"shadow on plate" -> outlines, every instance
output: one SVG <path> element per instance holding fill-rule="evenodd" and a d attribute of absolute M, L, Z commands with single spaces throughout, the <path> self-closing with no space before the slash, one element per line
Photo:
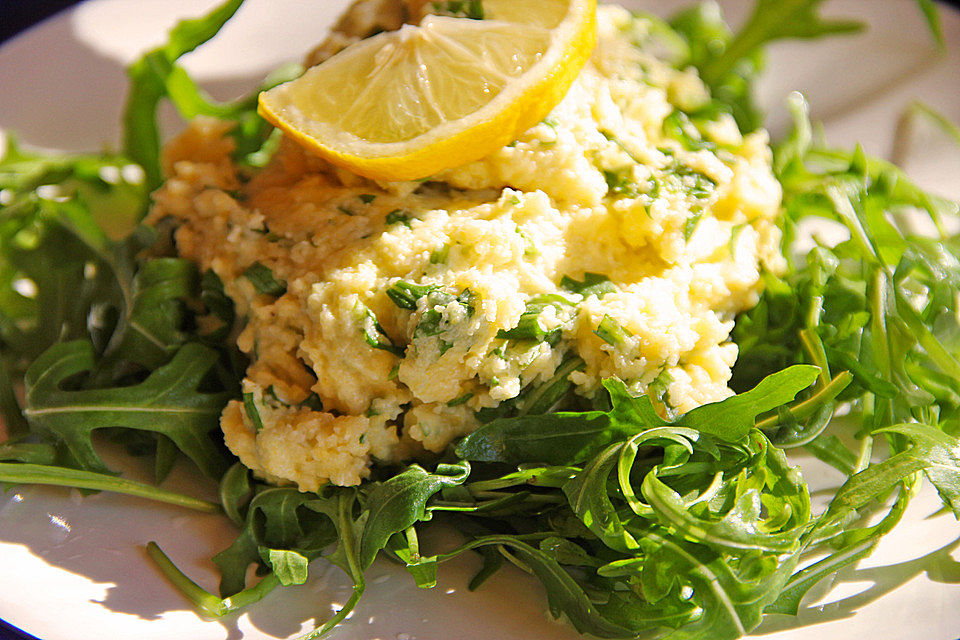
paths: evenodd
<path fill-rule="evenodd" d="M 198 625 L 205 619 L 195 612 L 192 604 L 171 585 L 143 551 L 148 541 L 156 541 L 181 570 L 209 591 L 216 593 L 218 576 L 210 558 L 232 542 L 237 532 L 226 516 L 202 514 L 177 507 L 117 494 L 97 494 L 81 497 L 78 491 L 52 487 L 25 486 L 12 488 L 0 496 L 0 544 L 23 546 L 32 557 L 26 560 L 28 570 L 46 579 L 41 596 L 31 591 L 22 598 L 35 599 L 53 594 L 53 601 L 74 598 L 96 604 L 109 612 L 129 615 L 146 622 L 159 622 L 167 613 L 184 612 L 197 616 Z M 339 570 L 321 560 L 311 565 L 311 579 L 306 585 L 275 590 L 260 603 L 242 612 L 207 622 L 213 638 L 224 638 L 214 627 L 223 627 L 227 640 L 238 640 L 245 635 L 241 628 L 253 627 L 270 637 L 287 638 L 298 634 L 304 621 L 312 627 L 330 615 L 330 602 L 346 602 L 351 586 Z M 212 483 L 185 461 L 180 461 L 163 487 L 174 491 L 211 498 Z M 134 461 L 121 464 L 122 456 L 107 447 L 101 448 L 108 465 L 134 480 L 150 481 Z M 6 613 L 17 609 L 5 605 L 0 615 L 30 633 L 30 625 L 20 617 Z M 5 585 L 4 598 L 10 597 L 9 584 Z M 44 564 L 59 571 L 51 575 Z"/>
<path fill-rule="evenodd" d="M 796 617 L 776 614 L 768 616 L 754 634 L 765 634 L 850 618 L 861 609 L 898 589 L 923 574 L 932 582 L 944 584 L 960 584 L 960 563 L 950 555 L 960 547 L 960 536 L 947 544 L 923 556 L 903 562 L 868 568 L 849 567 L 841 571 L 832 579 L 825 580 L 810 594 L 816 601 L 833 589 L 845 583 L 871 583 L 870 587 L 857 593 L 823 605 L 803 606 Z"/>

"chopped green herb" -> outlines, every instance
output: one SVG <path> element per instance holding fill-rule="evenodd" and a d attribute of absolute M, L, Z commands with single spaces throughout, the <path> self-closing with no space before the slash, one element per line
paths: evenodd
<path fill-rule="evenodd" d="M 516 326 L 508 330 L 499 330 L 496 337 L 502 339 L 545 341 L 551 344 L 556 344 L 560 337 L 562 331 L 558 328 L 546 331 L 541 324 L 539 317 L 543 311 L 549 307 L 553 307 L 559 310 L 572 307 L 572 302 L 563 296 L 555 294 L 549 294 L 531 297 L 525 309 L 521 315 Z"/>
<path fill-rule="evenodd" d="M 639 165 L 645 164 L 617 137 L 609 131 L 601 130 L 600 133 L 609 141 L 614 143 L 635 163 Z"/>
<path fill-rule="evenodd" d="M 691 213 L 691 214 L 684 223 L 682 231 L 685 242 L 689 242 L 695 232 L 697 227 L 704 215 L 704 211 L 702 209 Z"/>
<path fill-rule="evenodd" d="M 253 424 L 256 432 L 259 432 L 263 430 L 264 426 L 255 401 L 253 393 L 249 392 L 245 392 L 243 395 L 243 403 L 246 414 Z"/>
<path fill-rule="evenodd" d="M 538 385 L 525 388 L 517 399 L 519 410 L 518 415 L 530 415 L 545 414 L 551 412 L 571 390 L 573 385 L 569 378 L 574 371 L 582 370 L 586 366 L 584 362 L 579 356 L 568 354 L 549 380 Z"/>
<path fill-rule="evenodd" d="M 732 256 L 735 252 L 737 243 L 742 232 L 747 225 L 746 223 L 742 223 L 734 226 L 731 230 L 730 236 L 728 244 L 728 250 Z"/>
<path fill-rule="evenodd" d="M 521 236 L 525 246 L 524 253 L 524 257 L 533 257 L 538 256 L 540 252 L 533 241 L 521 226 L 516 224 L 516 233 Z"/>
<path fill-rule="evenodd" d="M 307 408 L 313 411 L 323 411 L 324 409 L 322 401 L 316 393 L 311 393 L 306 399 L 299 404 L 299 408 Z"/>
<path fill-rule="evenodd" d="M 647 387 L 647 392 L 653 395 L 664 408 L 671 412 L 671 406 L 667 399 L 670 385 L 674 382 L 674 378 L 665 367 Z"/>
<path fill-rule="evenodd" d="M 385 221 L 387 225 L 391 225 L 400 223 L 410 228 L 411 226 L 409 213 L 401 209 L 395 209 L 386 215 Z"/>
<path fill-rule="evenodd" d="M 403 281 L 399 281 L 386 290 L 387 295 L 396 306 L 403 309 L 412 310 L 416 310 L 420 299 L 439 289 L 438 285 L 418 285 Z"/>
<path fill-rule="evenodd" d="M 431 307 L 423 313 L 414 331 L 414 338 L 439 336 L 443 331 L 442 325 L 443 316 L 443 312 L 435 307 Z"/>
<path fill-rule="evenodd" d="M 347 207 L 342 205 L 338 205 L 337 209 L 341 212 L 348 216 L 355 216 L 356 214 L 353 210 Z"/>
<path fill-rule="evenodd" d="M 430 255 L 429 260 L 431 264 L 441 264 L 446 262 L 449 256 L 450 247 L 449 243 L 444 245 L 433 250 Z"/>
<path fill-rule="evenodd" d="M 639 189 L 633 178 L 633 166 L 629 166 L 614 170 L 603 170 L 608 189 L 608 193 L 617 198 L 624 197 L 633 198 L 637 197 L 640 193 Z"/>
<path fill-rule="evenodd" d="M 387 294 L 397 307 L 413 311 L 417 310 L 424 299 L 426 306 L 414 331 L 414 338 L 438 336 L 442 333 L 443 309 L 455 301 L 465 307 L 468 317 L 473 315 L 475 302 L 473 293 L 469 290 L 465 290 L 456 297 L 443 291 L 436 285 L 417 285 L 403 281 L 399 281 L 387 290 Z M 451 344 L 441 344 L 441 354 L 450 348 Z"/>
<path fill-rule="evenodd" d="M 644 194 L 652 200 L 659 198 L 661 194 L 662 184 L 661 180 L 652 176 L 648 179 L 647 186 L 647 190 Z"/>
<path fill-rule="evenodd" d="M 563 276 L 560 282 L 560 287 L 564 289 L 581 295 L 586 298 L 591 295 L 595 295 L 600 298 L 609 293 L 615 293 L 616 287 L 608 277 L 602 274 L 586 272 L 583 281 L 578 281 L 568 276 Z"/>
<path fill-rule="evenodd" d="M 469 401 L 474 395 L 472 392 L 468 392 L 446 403 L 448 407 L 454 407 L 462 405 Z"/>
<path fill-rule="evenodd" d="M 675 164 L 672 168 L 673 173 L 682 178 L 690 178 L 683 183 L 687 193 L 698 198 L 708 198 L 716 187 L 716 182 L 702 173 L 681 164 Z"/>
<path fill-rule="evenodd" d="M 365 204 L 370 204 L 376 199 L 376 195 L 370 194 L 362 194 L 358 196 L 361 201 Z"/>
<path fill-rule="evenodd" d="M 605 314 L 598 327 L 594 332 L 598 336 L 606 343 L 617 348 L 621 348 L 625 345 L 626 341 L 632 334 L 625 329 L 615 320 L 608 315 Z"/>
<path fill-rule="evenodd" d="M 276 279 L 271 269 L 258 261 L 254 263 L 244 271 L 243 275 L 249 280 L 260 293 L 276 297 L 280 297 L 286 293 L 287 286 L 284 281 Z"/>
<path fill-rule="evenodd" d="M 665 118 L 662 125 L 664 135 L 679 142 L 688 151 L 706 150 L 716 151 L 717 145 L 709 141 L 703 140 L 700 131 L 688 115 L 679 110 L 675 110 Z"/>
<path fill-rule="evenodd" d="M 475 20 L 483 20 L 485 15 L 483 7 L 482 0 L 447 0 L 443 1 L 431 2 L 434 12 L 455 17 L 462 17 Z"/>
<path fill-rule="evenodd" d="M 370 346 L 376 349 L 387 351 L 401 358 L 405 351 L 403 347 L 392 344 L 389 338 L 372 311 L 362 303 L 358 302 L 353 310 L 359 323 L 360 323 L 361 333 L 365 342 Z"/>

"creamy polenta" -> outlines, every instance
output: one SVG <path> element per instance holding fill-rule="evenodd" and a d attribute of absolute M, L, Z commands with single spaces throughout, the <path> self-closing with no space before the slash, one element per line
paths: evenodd
<path fill-rule="evenodd" d="M 220 421 L 228 447 L 249 467 L 267 479 L 314 491 L 327 482 L 343 485 L 359 484 L 375 462 L 392 463 L 438 452 L 494 416 L 551 409 L 567 386 L 581 399 L 601 393 L 600 380 L 616 375 L 636 394 L 648 394 L 666 415 L 730 396 L 727 384 L 738 350 L 729 338 L 735 314 L 757 303 L 761 266 L 780 268 L 778 215 L 780 196 L 765 132 L 741 135 L 731 117 L 710 111 L 707 91 L 694 72 L 677 70 L 654 55 L 650 21 L 614 7 L 601 7 L 599 47 L 561 104 L 542 122 L 488 158 L 412 183 L 376 183 L 333 167 L 286 140 L 267 166 L 255 173 L 234 164 L 226 124 L 200 119 L 165 149 L 168 180 L 156 194 L 151 220 L 175 219 L 177 250 L 222 284 L 240 319 L 235 341 L 251 360 L 243 385 L 244 397 L 228 404 Z"/>

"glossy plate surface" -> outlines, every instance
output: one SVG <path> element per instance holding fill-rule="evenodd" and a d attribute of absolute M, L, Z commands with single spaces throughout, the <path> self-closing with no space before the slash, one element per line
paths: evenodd
<path fill-rule="evenodd" d="M 152 566 L 142 547 L 153 539 L 193 578 L 212 591 L 217 581 L 209 558 L 229 543 L 234 532 L 224 517 L 204 516 L 124 496 L 100 495 L 82 498 L 74 491 L 22 486 L 0 495 L 0 618 L 44 640 L 114 640 L 125 639 L 258 640 L 290 637 L 312 627 L 348 598 L 349 584 L 337 569 L 319 561 L 311 567 L 312 580 L 305 586 L 278 590 L 242 614 L 215 621 L 201 619 Z M 948 52 L 937 52 L 913 3 L 906 0 L 835 0 L 827 5 L 830 14 L 867 20 L 872 30 L 859 36 L 812 43 L 790 43 L 774 47 L 760 97 L 770 111 L 770 128 L 775 137 L 788 126 L 782 98 L 795 89 L 806 94 L 830 141 L 840 146 L 861 142 L 868 152 L 889 158 L 897 119 L 913 99 L 920 99 L 960 123 L 960 14 L 943 9 Z M 23 142 L 51 148 L 85 150 L 116 146 L 125 85 L 123 67 L 145 49 L 159 44 L 177 17 L 195 15 L 215 4 L 209 0 L 90 0 L 0 47 L 0 128 L 16 131 Z M 755 633 L 770 640 L 836 640 L 852 638 L 956 640 L 960 634 L 960 527 L 951 516 L 940 514 L 937 496 L 927 488 L 913 503 L 901 526 L 885 539 L 873 557 L 819 589 L 798 618 L 772 617 Z M 355 614 L 332 636 L 337 640 L 506 640 L 533 639 L 576 640 L 574 631 L 549 619 L 542 592 L 535 581 L 517 571 L 501 573 L 475 594 L 464 588 L 478 561 L 468 558 L 442 568 L 437 589 L 419 591 L 402 569 L 380 561 L 368 573 L 368 591 Z M 269 70 L 286 60 L 295 60 L 319 41 L 347 1 L 249 0 L 216 39 L 185 59 L 186 66 L 216 97 L 229 98 L 250 89 Z M 960 200 L 960 151 L 931 127 L 916 126 L 899 161 L 924 187 Z M 169 481 L 168 488 L 213 497 L 213 487 L 198 488 L 195 474 L 184 464 Z M 830 486 L 837 478 L 801 459 L 813 489 Z M 628 5 L 669 14 L 684 2 L 646 0 Z M 720 2 L 736 24 L 750 2 Z M 165 121 L 171 132 L 177 125 L 172 115 Z"/>

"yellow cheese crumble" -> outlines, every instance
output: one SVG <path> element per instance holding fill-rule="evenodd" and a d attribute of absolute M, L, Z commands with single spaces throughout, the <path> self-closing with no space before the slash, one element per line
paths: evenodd
<path fill-rule="evenodd" d="M 696 118 L 710 98 L 694 71 L 677 71 L 645 50 L 650 24 L 616 7 L 600 7 L 598 49 L 561 104 L 545 120 L 488 158 L 413 183 L 376 183 L 332 167 L 286 140 L 267 166 L 252 176 L 231 161 L 232 144 L 223 123 L 200 119 L 165 149 L 168 182 L 156 193 L 151 220 L 175 219 L 177 251 L 218 275 L 241 320 L 236 343 L 252 360 L 243 383 L 244 399 L 229 403 L 220 420 L 227 444 L 243 463 L 266 479 L 314 491 L 327 482 L 353 486 L 369 474 L 371 463 L 394 463 L 441 451 L 500 409 L 508 414 L 536 402 L 549 382 L 567 378 L 585 399 L 601 392 L 600 380 L 616 375 L 636 394 L 649 394 L 665 415 L 725 398 L 738 347 L 729 340 L 735 314 L 757 303 L 761 265 L 780 269 L 778 214 L 781 190 L 771 171 L 771 155 L 764 131 L 742 136 L 729 115 Z"/>

